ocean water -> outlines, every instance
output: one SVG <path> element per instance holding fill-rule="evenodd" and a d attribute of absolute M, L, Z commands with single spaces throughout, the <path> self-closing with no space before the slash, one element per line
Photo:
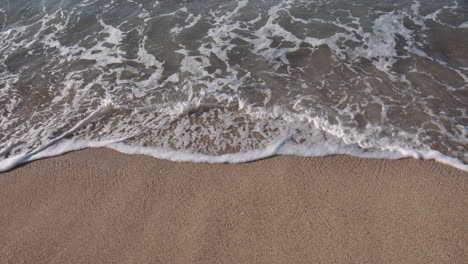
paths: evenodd
<path fill-rule="evenodd" d="M 347 154 L 364 157 L 391 158 L 412 157 L 434 159 L 468 171 L 468 2 L 464 0 L 398 0 L 380 1 L 358 0 L 188 0 L 184 1 L 114 0 L 0 0 L 0 172 L 29 161 L 87 147 L 107 147 L 130 153 L 140 153 L 179 161 L 243 162 L 280 154 L 313 156 Z"/>

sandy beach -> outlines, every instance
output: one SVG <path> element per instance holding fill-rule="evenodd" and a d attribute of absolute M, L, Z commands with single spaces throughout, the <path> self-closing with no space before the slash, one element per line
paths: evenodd
<path fill-rule="evenodd" d="M 88 149 L 33 162 L 0 176 L 0 263 L 468 263 L 468 173 L 433 161 L 408 159 L 402 160 L 364 159 L 346 156 L 312 158 L 281 156 L 243 164 L 182 163 L 156 159 L 148 156 L 123 154 L 110 149 Z"/>

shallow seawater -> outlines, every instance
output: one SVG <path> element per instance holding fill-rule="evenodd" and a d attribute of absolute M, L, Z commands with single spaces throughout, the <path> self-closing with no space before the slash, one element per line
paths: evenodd
<path fill-rule="evenodd" d="M 367 157 L 396 158 L 409 156 L 436 159 L 467 170 L 468 155 L 468 2 L 461 0 L 394 1 L 336 0 L 246 0 L 238 1 L 216 0 L 183 1 L 57 0 L 28 1 L 24 0 L 0 0 L 0 170 L 6 170 L 19 163 L 84 147 L 108 146 L 130 153 L 143 153 L 163 158 L 191 161 L 240 162 L 277 154 L 290 154 L 314 156 L 344 153 Z"/>

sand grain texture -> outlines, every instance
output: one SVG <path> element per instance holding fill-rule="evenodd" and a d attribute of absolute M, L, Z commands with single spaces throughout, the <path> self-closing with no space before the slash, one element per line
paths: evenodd
<path fill-rule="evenodd" d="M 432 161 L 363 159 L 346 156 L 319 158 L 309 158 L 282 156 L 244 164 L 205 164 L 172 162 L 139 155 L 128 155 L 107 149 L 89 149 L 31 163 L 0 176 L 0 263 L 468 263 L 468 173 Z"/>

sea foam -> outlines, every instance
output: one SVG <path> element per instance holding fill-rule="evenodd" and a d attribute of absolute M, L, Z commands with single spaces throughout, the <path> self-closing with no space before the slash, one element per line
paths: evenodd
<path fill-rule="evenodd" d="M 180 161 L 229 162 L 249 161 L 275 155 L 320 156 L 338 154 L 380 158 L 402 158 L 409 157 L 434 159 L 464 170 L 468 161 L 468 115 L 466 106 L 468 82 L 465 6 L 461 0 L 376 2 L 360 1 L 245 0 L 236 2 L 224 0 L 207 1 L 107 1 L 93 0 L 71 3 L 50 4 L 46 2 L 19 0 L 17 6 L 0 10 L 0 163 L 3 171 L 32 160 L 88 147 L 108 147 L 129 153 L 138 153 Z"/>

